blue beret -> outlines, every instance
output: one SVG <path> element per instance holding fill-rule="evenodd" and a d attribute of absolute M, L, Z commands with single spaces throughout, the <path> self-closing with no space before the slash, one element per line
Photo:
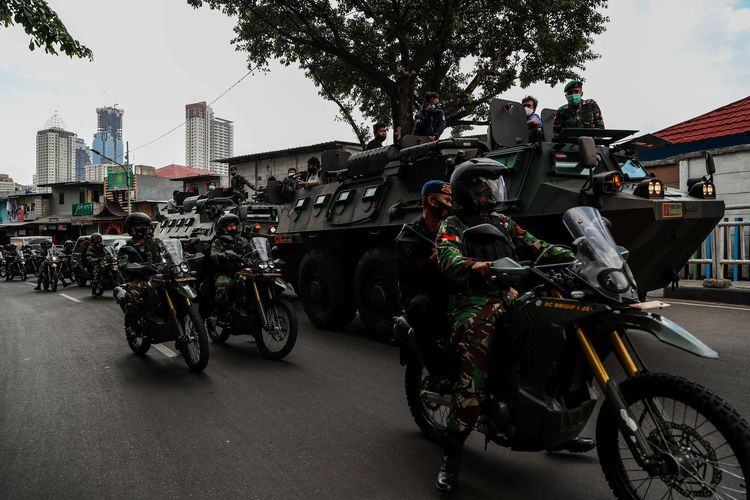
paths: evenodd
<path fill-rule="evenodd" d="M 422 188 L 421 193 L 423 197 L 427 195 L 432 193 L 445 194 L 452 194 L 451 187 L 449 183 L 441 180 L 430 180 L 425 183 Z"/>

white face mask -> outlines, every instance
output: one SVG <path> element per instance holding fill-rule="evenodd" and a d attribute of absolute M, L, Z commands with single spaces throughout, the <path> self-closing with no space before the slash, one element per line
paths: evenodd
<path fill-rule="evenodd" d="M 524 108 L 527 116 L 529 116 L 533 113 L 533 109 L 531 108 L 526 107 Z"/>

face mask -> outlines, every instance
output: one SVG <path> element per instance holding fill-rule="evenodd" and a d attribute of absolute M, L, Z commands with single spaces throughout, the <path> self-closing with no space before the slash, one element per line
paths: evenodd
<path fill-rule="evenodd" d="M 565 96 L 569 104 L 574 105 L 579 105 L 582 99 L 582 94 L 575 94 L 571 95 Z"/>
<path fill-rule="evenodd" d="M 529 116 L 533 113 L 533 109 L 531 108 L 526 108 L 528 107 L 524 108 L 527 116 Z"/>

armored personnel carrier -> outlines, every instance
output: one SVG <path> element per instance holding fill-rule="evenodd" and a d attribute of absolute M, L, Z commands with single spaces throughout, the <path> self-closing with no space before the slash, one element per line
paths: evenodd
<path fill-rule="evenodd" d="M 609 130 L 568 130 L 552 140 L 553 109 L 542 112 L 544 127 L 530 140 L 524 111 L 520 103 L 495 99 L 491 104 L 490 126 L 487 143 L 474 138 L 441 140 L 400 149 L 391 146 L 346 156 L 341 152 L 323 156 L 323 168 L 333 181 L 314 188 L 296 191 L 290 204 L 283 208 L 275 241 L 286 264 L 287 279 L 294 284 L 309 318 L 318 328 L 341 329 L 349 323 L 358 309 L 361 320 L 373 334 L 383 337 L 390 335 L 393 317 L 399 305 L 394 249 L 394 239 L 404 224 L 416 222 L 421 214 L 420 187 L 428 179 L 448 179 L 455 164 L 483 154 L 503 164 L 509 199 L 504 211 L 537 236 L 551 242 L 569 243 L 560 218 L 566 209 L 579 205 L 596 206 L 611 222 L 614 239 L 630 250 L 630 263 L 641 293 L 667 285 L 723 215 L 724 203 L 715 199 L 710 158 L 708 176 L 691 180 L 689 194 L 668 188 L 643 170 L 632 151 L 634 144 L 615 144 L 635 131 Z"/>

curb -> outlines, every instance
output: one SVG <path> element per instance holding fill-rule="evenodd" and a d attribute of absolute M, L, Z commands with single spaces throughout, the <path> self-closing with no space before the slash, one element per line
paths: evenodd
<path fill-rule="evenodd" d="M 691 286 L 689 287 L 678 287 L 675 291 L 668 287 L 663 290 L 663 297 L 668 298 L 697 301 L 716 302 L 737 305 L 750 305 L 750 289 L 746 288 L 733 288 L 731 287 L 722 289 L 698 287 Z"/>

